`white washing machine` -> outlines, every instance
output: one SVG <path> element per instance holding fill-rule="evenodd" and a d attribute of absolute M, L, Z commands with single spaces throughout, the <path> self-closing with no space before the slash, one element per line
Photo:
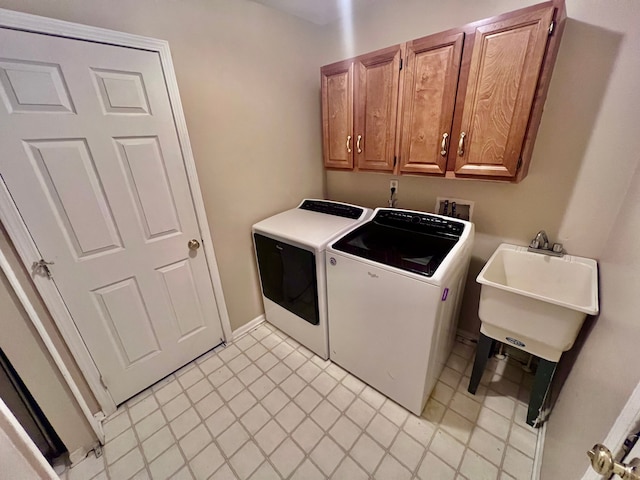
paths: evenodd
<path fill-rule="evenodd" d="M 474 235 L 474 226 L 470 222 L 422 212 L 378 208 L 370 220 L 350 231 L 326 248 L 330 356 L 333 361 L 415 414 L 420 415 L 449 355 L 453 345 Z"/>
<path fill-rule="evenodd" d="M 298 207 L 268 218 L 254 225 L 252 229 L 261 285 L 266 320 L 324 359 L 329 357 L 328 343 L 325 258 L 325 249 L 329 242 L 353 227 L 365 221 L 371 214 L 371 210 L 363 207 L 324 200 L 304 199 Z"/>

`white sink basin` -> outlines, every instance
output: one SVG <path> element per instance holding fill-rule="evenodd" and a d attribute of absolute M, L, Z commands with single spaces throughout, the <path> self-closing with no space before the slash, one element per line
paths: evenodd
<path fill-rule="evenodd" d="M 477 280 L 481 285 L 479 316 L 482 322 L 481 332 L 490 337 L 506 343 L 510 343 L 530 353 L 554 362 L 558 361 L 563 352 L 571 348 L 587 314 L 594 315 L 598 313 L 597 263 L 591 259 L 569 255 L 554 257 L 538 253 L 528 252 L 527 247 L 505 244 L 501 244 L 478 275 Z"/>

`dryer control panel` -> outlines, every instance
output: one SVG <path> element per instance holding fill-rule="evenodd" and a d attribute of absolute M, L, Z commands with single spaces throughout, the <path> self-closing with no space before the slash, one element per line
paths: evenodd
<path fill-rule="evenodd" d="M 348 218 L 351 219 L 359 219 L 364 213 L 365 209 L 350 205 L 335 202 L 319 200 L 304 200 L 298 208 L 305 210 L 314 211 L 320 213 Z"/>

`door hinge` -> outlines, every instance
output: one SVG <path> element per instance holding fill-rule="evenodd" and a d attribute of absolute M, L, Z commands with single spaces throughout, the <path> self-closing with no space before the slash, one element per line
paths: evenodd
<path fill-rule="evenodd" d="M 549 35 L 552 35 L 553 32 L 555 27 L 555 21 L 551 21 L 551 22 L 549 26 L 548 31 Z"/>
<path fill-rule="evenodd" d="M 516 172 L 520 170 L 521 167 L 523 162 L 522 161 L 522 157 L 519 157 L 516 169 Z"/>
<path fill-rule="evenodd" d="M 56 264 L 52 260 L 51 262 L 41 259 L 38 261 L 34 261 L 32 264 L 32 269 L 33 273 L 38 274 L 44 274 L 48 279 L 52 278 L 52 272 L 48 266 Z"/>
<path fill-rule="evenodd" d="M 103 449 L 101 445 L 99 444 L 95 446 L 93 450 L 94 450 L 94 454 L 96 458 L 100 458 L 103 454 Z"/>
<path fill-rule="evenodd" d="M 403 68 L 403 60 L 401 57 L 399 64 L 399 70 L 402 70 Z"/>

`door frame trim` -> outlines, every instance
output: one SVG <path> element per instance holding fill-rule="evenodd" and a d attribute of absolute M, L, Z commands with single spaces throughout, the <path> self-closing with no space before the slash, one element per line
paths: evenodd
<path fill-rule="evenodd" d="M 83 413 L 100 442 L 104 444 L 105 438 L 105 433 L 101 422 L 90 410 L 86 402 L 63 360 L 45 328 L 40 318 L 29 299 L 14 271 L 5 256 L 3 251 L 0 248 L 0 268 L 4 273 L 31 321 L 51 356 Z M 8 196 L 8 191 L 4 182 L 0 175 L 0 210 L 4 204 L 3 200 Z"/>
<path fill-rule="evenodd" d="M 5 403 L 0 398 L 0 431 L 6 438 L 9 444 L 13 446 L 11 454 L 8 456 L 7 463 L 15 468 L 21 463 L 18 459 L 22 459 L 31 469 L 30 473 L 28 468 L 22 467 L 18 473 L 23 474 L 30 474 L 34 473 L 43 478 L 58 478 L 57 474 L 49 464 L 36 445 Z"/>
<path fill-rule="evenodd" d="M 162 66 L 179 142 L 182 153 L 192 200 L 215 297 L 225 341 L 230 342 L 233 337 L 207 217 L 187 128 L 168 42 L 163 40 L 29 14 L 4 9 L 0 9 L 0 27 L 81 40 L 152 51 L 158 54 Z M 116 406 L 110 394 L 102 385 L 99 372 L 71 317 L 56 287 L 44 277 L 35 277 L 34 282 L 89 386 L 106 416 L 116 411 Z M 35 258 L 40 258 L 38 251 L 14 203 L 3 183 L 1 190 L 6 194 L 0 196 L 0 218 L 26 267 Z"/>

